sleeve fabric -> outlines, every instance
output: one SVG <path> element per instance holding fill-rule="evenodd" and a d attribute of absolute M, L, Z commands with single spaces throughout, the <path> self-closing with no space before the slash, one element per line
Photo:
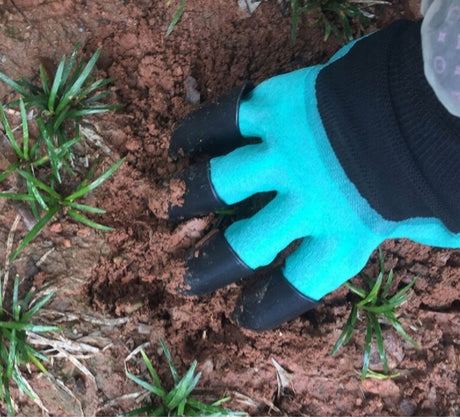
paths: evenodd
<path fill-rule="evenodd" d="M 460 233 L 460 119 L 449 113 L 438 99 L 425 77 L 421 43 L 420 22 L 398 21 L 386 28 L 355 43 L 348 53 L 321 70 L 316 81 L 316 93 L 319 113 L 332 148 L 348 177 L 372 208 L 388 221 L 399 221 L 419 217 L 433 217 L 439 219 L 453 233 Z"/>
<path fill-rule="evenodd" d="M 425 9 L 423 22 L 421 26 L 421 40 L 425 75 L 429 83 L 439 100 L 451 114 L 460 117 L 460 0 L 436 0 L 427 5 L 423 5 Z"/>

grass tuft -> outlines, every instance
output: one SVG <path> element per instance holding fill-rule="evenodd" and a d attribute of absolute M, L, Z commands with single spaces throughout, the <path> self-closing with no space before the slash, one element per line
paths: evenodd
<path fill-rule="evenodd" d="M 140 350 L 141 355 L 150 375 L 152 384 L 130 373 L 126 367 L 126 376 L 148 391 L 160 400 L 158 404 L 149 404 L 125 414 L 123 416 L 152 416 L 156 417 L 171 416 L 185 416 L 189 417 L 204 416 L 218 417 L 225 416 L 243 416 L 247 413 L 230 411 L 220 406 L 231 398 L 227 397 L 210 404 L 205 404 L 190 396 L 200 379 L 201 373 L 194 374 L 198 363 L 194 361 L 183 378 L 180 377 L 174 364 L 170 352 L 163 340 L 159 340 L 161 345 L 169 366 L 174 383 L 174 387 L 170 390 L 165 389 L 162 385 L 158 375 L 144 351 Z"/>
<path fill-rule="evenodd" d="M 21 302 L 19 299 L 19 276 L 16 276 L 14 281 L 11 302 L 7 305 L 0 292 L 0 400 L 5 402 L 9 416 L 14 416 L 15 412 L 10 391 L 10 386 L 13 381 L 20 390 L 34 400 L 35 398 L 29 385 L 21 374 L 19 368 L 25 364 L 32 363 L 42 372 L 46 374 L 46 370 L 42 362 L 47 360 L 46 357 L 32 347 L 27 342 L 27 332 L 45 333 L 53 331 L 59 331 L 59 327 L 53 326 L 37 325 L 32 322 L 32 317 L 52 298 L 53 294 L 49 294 L 31 306 L 33 291 L 29 292 Z M 0 278 L 0 290 L 3 289 Z"/>
<path fill-rule="evenodd" d="M 362 30 L 369 24 L 369 18 L 374 16 L 367 12 L 366 13 L 365 8 L 378 4 L 391 4 L 387 1 L 355 0 L 291 0 L 292 17 L 291 24 L 291 43 L 295 45 L 301 14 L 306 12 L 317 17 L 312 26 L 317 26 L 322 27 L 324 34 L 323 38 L 326 42 L 332 33 L 343 45 L 353 40 L 352 26 L 352 22 L 357 23 Z"/>
<path fill-rule="evenodd" d="M 362 299 L 354 304 L 347 320 L 345 326 L 334 347 L 331 354 L 334 355 L 339 350 L 341 346 L 347 344 L 356 330 L 356 325 L 359 318 L 359 313 L 363 312 L 366 325 L 366 329 L 363 359 L 363 364 L 361 375 L 362 381 L 367 377 L 381 378 L 388 377 L 389 372 L 382 330 L 382 324 L 389 324 L 406 340 L 419 349 L 419 344 L 414 341 L 406 332 L 397 318 L 396 314 L 396 310 L 412 296 L 413 291 L 411 290 L 418 278 L 418 276 L 414 278 L 411 282 L 391 297 L 388 296 L 394 276 L 391 269 L 385 281 L 384 259 L 380 246 L 379 249 L 380 272 L 376 280 L 371 279 L 368 275 L 364 275 L 369 290 L 362 289 L 355 286 L 348 282 L 344 284 L 355 294 Z M 384 371 L 384 375 L 371 371 L 369 367 L 371 348 L 373 337 L 376 341 L 379 357 L 382 362 Z"/>
<path fill-rule="evenodd" d="M 40 83 L 36 84 L 24 78 L 17 82 L 0 72 L 0 79 L 18 93 L 22 97 L 0 107 L 0 120 L 3 125 L 6 139 L 17 157 L 0 175 L 0 181 L 7 184 L 5 189 L 0 194 L 2 198 L 27 202 L 35 219 L 35 225 L 23 239 L 11 257 L 12 261 L 36 237 L 46 224 L 58 214 L 66 215 L 78 222 L 99 230 L 111 230 L 111 228 L 91 220 L 83 213 L 104 214 L 104 210 L 85 205 L 77 201 L 106 181 L 123 163 L 123 159 L 116 163 L 100 176 L 95 178 L 96 167 L 91 167 L 82 176 L 82 168 L 75 172 L 74 146 L 84 139 L 80 134 L 80 124 L 83 117 L 116 109 L 121 105 L 104 105 L 99 102 L 111 93 L 107 88 L 112 79 L 97 79 L 93 75 L 101 50 L 97 50 L 88 62 L 78 58 L 79 44 L 68 59 L 63 55 L 55 72 L 43 63 L 39 65 Z M 20 122 L 17 128 L 13 130 L 7 118 L 5 109 L 19 107 Z M 30 134 L 29 126 L 32 122 L 37 128 L 39 134 L 33 139 Z M 20 132 L 21 136 L 16 137 L 15 132 Z"/>

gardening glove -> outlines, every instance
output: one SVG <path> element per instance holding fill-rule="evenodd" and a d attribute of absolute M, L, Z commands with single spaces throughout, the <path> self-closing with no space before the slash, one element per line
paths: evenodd
<path fill-rule="evenodd" d="M 253 89 L 248 85 L 191 114 L 181 122 L 172 135 L 170 149 L 171 156 L 201 154 L 216 156 L 209 160 L 193 165 L 172 179 L 170 185 L 182 184 L 183 196 L 179 202 L 171 203 L 168 212 L 171 220 L 181 220 L 210 212 L 241 201 L 260 192 L 276 191 L 276 197 L 252 217 L 234 222 L 223 232 L 217 232 L 194 249 L 187 261 L 181 292 L 191 295 L 203 295 L 240 279 L 257 275 L 244 290 L 232 316 L 238 325 L 253 330 L 271 329 L 313 308 L 322 298 L 362 270 L 370 255 L 381 242 L 389 238 L 408 238 L 424 244 L 445 247 L 460 247 L 460 120 L 448 112 L 437 98 L 424 76 L 421 46 L 420 23 L 401 21 L 341 49 L 327 64 L 314 66 L 269 79 Z M 280 267 L 271 269 L 275 257 L 295 240 L 301 242 Z"/>

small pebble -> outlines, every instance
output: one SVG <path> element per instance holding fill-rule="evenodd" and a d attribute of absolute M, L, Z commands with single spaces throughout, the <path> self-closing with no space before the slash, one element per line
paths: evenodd
<path fill-rule="evenodd" d="M 185 86 L 186 98 L 187 102 L 193 105 L 198 104 L 200 101 L 201 95 L 199 91 L 197 89 L 198 84 L 196 80 L 196 79 L 191 76 L 188 76 L 185 82 Z"/>
<path fill-rule="evenodd" d="M 400 409 L 403 415 L 406 416 L 412 416 L 415 414 L 417 406 L 405 398 L 400 404 Z"/>

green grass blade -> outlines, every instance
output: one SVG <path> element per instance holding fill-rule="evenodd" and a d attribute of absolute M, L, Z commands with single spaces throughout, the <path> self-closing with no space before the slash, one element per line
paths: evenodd
<path fill-rule="evenodd" d="M 332 349 L 331 355 L 334 355 L 339 349 L 342 345 L 348 343 L 354 331 L 356 323 L 358 311 L 358 307 L 354 304 L 352 310 L 342 331 L 342 332 L 334 346 L 333 351 Z"/>
<path fill-rule="evenodd" d="M 247 413 L 243 412 L 237 412 L 231 411 L 219 406 L 224 403 L 230 400 L 230 397 L 226 397 L 209 405 L 203 403 L 193 398 L 187 398 L 187 407 L 193 407 L 197 413 L 202 416 L 204 415 L 209 416 L 216 416 L 214 417 L 227 416 L 235 417 L 242 416 L 247 416 Z"/>
<path fill-rule="evenodd" d="M 398 305 L 393 303 L 388 303 L 386 304 L 367 306 L 361 308 L 367 312 L 369 312 L 375 314 L 384 314 L 388 312 L 395 310 Z"/>
<path fill-rule="evenodd" d="M 33 184 L 30 184 L 30 190 L 31 190 L 34 197 L 43 210 L 47 211 L 48 210 L 48 206 L 38 190 Z"/>
<path fill-rule="evenodd" d="M 389 299 L 390 302 L 396 301 L 398 300 L 407 292 L 413 287 L 417 280 L 418 280 L 419 276 L 416 276 L 413 280 L 402 289 Z M 407 298 L 406 300 L 411 297 L 410 296 L 410 294 Z"/>
<path fill-rule="evenodd" d="M 159 389 L 161 389 L 166 393 L 163 389 L 161 382 L 158 375 L 152 365 L 146 354 L 143 350 L 141 350 L 141 354 L 145 364 L 154 382 L 154 385 Z"/>
<path fill-rule="evenodd" d="M 87 218 L 81 214 L 77 212 L 72 209 L 67 209 L 67 213 L 70 217 L 79 222 L 91 227 L 91 228 L 104 231 L 114 231 L 115 229 L 111 227 L 97 223 Z"/>
<path fill-rule="evenodd" d="M 45 95 L 49 95 L 49 87 L 47 74 L 45 69 L 43 65 L 40 64 L 39 66 L 40 80 L 41 78 L 42 88 Z M 45 109 L 47 108 L 42 108 Z"/>
<path fill-rule="evenodd" d="M 79 190 L 67 197 L 66 196 L 66 201 L 72 201 L 77 198 L 82 196 L 95 189 L 111 176 L 121 165 L 124 162 L 125 158 L 123 158 L 106 171 L 106 172 L 94 181 L 88 185 L 84 187 L 79 188 Z"/>
<path fill-rule="evenodd" d="M 185 393 L 187 396 L 193 391 L 196 386 L 198 382 L 201 377 L 201 372 L 198 372 L 193 379 L 188 385 L 186 390 Z"/>
<path fill-rule="evenodd" d="M 187 401 L 188 400 L 184 399 L 179 404 L 177 408 L 177 415 L 178 417 L 182 417 L 184 414 L 184 412 Z"/>
<path fill-rule="evenodd" d="M 61 179 L 59 171 L 61 165 L 61 161 L 57 156 L 55 150 L 56 146 L 53 141 L 53 140 L 43 121 L 41 117 L 37 116 L 36 121 L 40 131 L 42 137 L 46 145 L 50 163 L 54 177 L 61 184 Z"/>
<path fill-rule="evenodd" d="M 23 322 L 27 322 L 45 305 L 54 295 L 54 293 L 50 293 L 43 298 L 30 309 L 27 313 L 22 316 L 21 321 Z"/>
<path fill-rule="evenodd" d="M 13 89 L 19 93 L 24 96 L 28 96 L 28 92 L 18 83 L 14 81 L 4 74 L 0 72 L 0 80 L 1 80 L 8 85 Z"/>
<path fill-rule="evenodd" d="M 393 379 L 398 377 L 402 374 L 399 372 L 398 372 L 391 374 L 384 374 L 377 372 L 374 371 L 370 369 L 369 368 L 366 377 L 368 378 L 372 378 L 381 380 L 388 379 Z"/>
<path fill-rule="evenodd" d="M 94 54 L 77 79 L 69 89 L 64 93 L 62 98 L 59 104 L 56 109 L 56 114 L 59 114 L 69 103 L 72 99 L 78 95 L 79 90 L 83 84 L 87 79 L 98 59 L 102 50 L 98 49 Z"/>
<path fill-rule="evenodd" d="M 365 343 L 363 359 L 363 365 L 362 369 L 361 380 L 363 380 L 366 378 L 367 372 L 369 368 L 371 349 L 371 346 L 373 331 L 372 323 L 368 319 L 367 322 L 367 326 L 366 330 Z"/>
<path fill-rule="evenodd" d="M 6 376 L 9 380 L 12 376 L 12 375 L 16 359 L 16 349 L 17 343 L 16 334 L 16 330 L 12 330 L 11 333 L 9 341 L 9 350 L 7 366 L 6 372 Z"/>
<path fill-rule="evenodd" d="M 105 210 L 98 208 L 78 203 L 70 202 L 65 202 L 66 205 L 79 211 L 83 211 L 98 214 L 105 214 L 106 212 Z"/>
<path fill-rule="evenodd" d="M 61 127 L 62 122 L 68 118 L 68 114 L 70 110 L 70 105 L 67 105 L 69 106 L 64 107 L 57 116 L 57 117 L 54 121 L 53 125 L 53 129 L 54 131 L 58 131 Z"/>
<path fill-rule="evenodd" d="M 16 82 L 21 86 L 21 87 L 27 91 L 27 95 L 23 95 L 26 103 L 28 99 L 32 97 L 44 95 L 43 89 L 38 86 L 35 85 L 25 77 L 21 76 L 20 80 Z M 18 103 L 18 101 L 14 101 L 10 104 L 16 103 L 14 102 Z"/>
<path fill-rule="evenodd" d="M 22 159 L 24 159 L 24 155 L 15 138 L 13 132 L 4 112 L 3 106 L 0 105 L 0 115 L 1 121 L 5 130 L 6 137 L 7 137 L 16 154 Z"/>
<path fill-rule="evenodd" d="M 161 338 L 160 340 L 160 344 L 163 350 L 169 366 L 175 384 L 177 384 L 180 380 L 180 378 L 175 367 L 171 354 L 168 348 L 165 343 Z"/>
<path fill-rule="evenodd" d="M 365 273 L 362 274 L 363 277 L 366 281 L 367 285 L 370 290 L 374 287 L 375 283 L 375 281 L 369 276 Z M 367 291 L 365 295 L 367 296 L 368 292 Z"/>
<path fill-rule="evenodd" d="M 35 399 L 34 395 L 31 393 L 26 383 L 24 378 L 20 375 L 16 367 L 13 371 L 13 379 L 14 381 L 17 385 L 19 389 L 23 392 L 30 398 L 33 400 Z"/>
<path fill-rule="evenodd" d="M 3 291 L 2 278 L 2 274 L 0 271 L 0 317 L 4 316 L 3 315 Z M 0 364 L 0 377 L 1 375 L 1 362 Z M 1 343 L 1 339 L 0 342 Z M 1 347 L 1 344 L 0 345 Z"/>
<path fill-rule="evenodd" d="M 27 323 L 18 322 L 12 321 L 0 321 L 0 328 L 5 328 L 11 330 L 16 330 L 36 332 L 42 333 L 45 332 L 54 332 L 59 330 L 58 327 L 52 326 L 38 325 Z"/>
<path fill-rule="evenodd" d="M 390 323 L 401 336 L 417 348 L 420 348 L 420 345 L 414 340 L 410 337 L 404 329 L 401 324 L 396 318 L 394 314 L 390 313 L 386 313 L 385 316 L 388 319 Z"/>
<path fill-rule="evenodd" d="M 166 397 L 164 401 L 166 406 L 171 410 L 175 409 L 183 399 L 187 397 L 196 384 L 198 378 L 199 380 L 199 375 L 196 376 L 198 377 L 194 377 L 194 372 L 197 365 L 197 361 L 194 361 L 190 367 L 186 374 L 176 385 L 173 391 L 169 393 Z"/>
<path fill-rule="evenodd" d="M 28 356 L 31 362 L 42 372 L 46 374 L 47 372 L 46 368 L 45 368 L 41 362 L 34 354 L 30 353 L 28 353 Z"/>
<path fill-rule="evenodd" d="M 383 273 L 381 272 L 378 277 L 372 289 L 369 293 L 366 298 L 365 298 L 356 305 L 361 308 L 367 304 L 373 302 L 371 303 L 375 303 L 376 300 L 383 280 Z"/>
<path fill-rule="evenodd" d="M 29 291 L 24 298 L 21 303 L 21 313 L 23 313 L 26 311 L 29 304 L 33 296 L 33 292 L 34 291 L 30 290 Z"/>
<path fill-rule="evenodd" d="M 10 393 L 9 388 L 8 380 L 2 379 L 2 384 L 4 388 L 4 393 L 5 397 L 4 397 L 7 407 L 7 409 L 9 416 L 14 417 L 15 415 L 11 397 Z"/>
<path fill-rule="evenodd" d="M 28 181 L 29 181 L 38 188 L 39 188 L 46 192 L 57 200 L 62 202 L 62 197 L 55 191 L 53 189 L 42 182 L 29 173 L 25 171 L 18 169 L 17 172 L 22 176 Z"/>
<path fill-rule="evenodd" d="M 113 93 L 109 90 L 107 90 L 96 94 L 95 95 L 88 98 L 86 98 L 81 102 L 84 104 L 89 106 L 90 105 L 95 102 L 99 102 L 104 99 Z M 105 105 L 112 110 L 113 109 L 124 107 L 120 104 L 115 104 L 113 105 Z"/>
<path fill-rule="evenodd" d="M 102 106 L 98 107 L 94 107 L 82 109 L 70 112 L 67 116 L 66 118 L 70 119 L 75 118 L 83 117 L 84 116 L 107 112 L 111 110 L 110 107 L 106 106 Z"/>
<path fill-rule="evenodd" d="M 62 82 L 61 84 L 61 88 L 64 88 L 68 80 L 71 71 L 75 63 L 77 56 L 78 51 L 81 47 L 81 43 L 79 41 L 76 46 L 69 58 L 69 59 L 66 64 L 61 78 Z"/>
<path fill-rule="evenodd" d="M 126 374 L 128 378 L 129 378 L 142 387 L 148 391 L 162 398 L 163 398 L 167 395 L 163 389 L 158 388 L 151 384 L 137 377 L 131 373 L 127 371 L 126 370 Z"/>
<path fill-rule="evenodd" d="M 34 201 L 35 199 L 29 195 L 27 194 L 20 194 L 5 192 L 0 192 L 0 197 L 8 199 L 18 200 L 25 201 Z"/>
<path fill-rule="evenodd" d="M 30 196 L 33 200 L 29 202 L 30 207 L 32 212 L 34 216 L 37 221 L 40 219 L 40 215 L 38 211 L 38 208 L 36 204 L 34 195 L 32 191 L 32 187 L 33 185 L 28 179 L 26 182 L 27 184 L 28 196 Z"/>
<path fill-rule="evenodd" d="M 173 31 L 176 25 L 179 21 L 183 13 L 185 8 L 186 0 L 181 0 L 181 1 L 177 10 L 171 22 L 168 27 L 167 31 L 166 32 L 166 36 L 169 36 Z"/>
<path fill-rule="evenodd" d="M 19 254 L 38 234 L 41 230 L 52 218 L 58 212 L 60 208 L 58 205 L 49 209 L 47 213 L 39 220 L 31 230 L 24 238 L 20 243 L 18 247 L 15 251 L 10 258 L 10 261 L 13 261 Z"/>
<path fill-rule="evenodd" d="M 15 161 L 17 162 L 12 163 L 4 172 L 0 174 L 0 182 L 4 181 L 8 176 L 9 174 L 13 172 L 20 166 L 20 162 L 19 161 Z"/>
<path fill-rule="evenodd" d="M 82 136 L 78 136 L 73 139 L 68 141 L 63 142 L 56 150 L 56 155 L 57 155 L 59 159 L 61 159 L 69 153 L 69 150 L 71 150 L 72 146 L 81 141 L 83 137 Z"/>
<path fill-rule="evenodd" d="M 372 323 L 376 338 L 378 352 L 381 360 L 383 364 L 384 372 L 387 373 L 389 372 L 387 361 L 386 353 L 384 345 L 383 335 L 382 332 L 381 327 L 376 316 L 372 314 L 368 314 L 368 319 L 370 319 Z"/>
<path fill-rule="evenodd" d="M 80 75 L 85 65 L 85 64 L 84 60 L 77 61 L 76 59 L 76 64 L 71 74 L 66 80 L 65 86 L 64 87 L 64 91 L 68 91 L 71 86 L 73 85 Z"/>
<path fill-rule="evenodd" d="M 23 153 L 25 161 L 29 160 L 29 131 L 26 111 L 23 99 L 21 97 L 19 104 L 20 108 L 21 120 L 23 136 Z"/>
<path fill-rule="evenodd" d="M 66 57 L 64 56 L 63 56 L 56 71 L 56 72 L 52 86 L 49 96 L 48 107 L 49 112 L 54 113 L 54 109 L 55 105 L 56 97 L 61 84 L 62 77 L 66 61 Z"/>
<path fill-rule="evenodd" d="M 42 145 L 42 141 L 41 137 L 38 137 L 38 138 L 34 143 L 31 148 L 30 153 L 30 157 L 33 159 L 37 159 L 39 154 L 41 143 Z"/>
<path fill-rule="evenodd" d="M 386 281 L 384 289 L 381 295 L 381 296 L 384 300 L 388 295 L 393 279 L 394 275 L 393 269 L 391 269 L 388 275 L 387 281 Z"/>
<path fill-rule="evenodd" d="M 43 361 L 48 361 L 47 357 L 45 356 L 25 342 L 23 342 L 23 348 L 24 353 L 29 354 L 31 354 L 35 357 Z M 62 328 L 55 326 L 57 332 L 58 331 L 62 331 Z"/>
<path fill-rule="evenodd" d="M 352 283 L 346 281 L 345 286 L 348 288 L 354 293 L 361 297 L 361 298 L 365 298 L 367 295 L 366 291 L 353 285 Z"/>
<path fill-rule="evenodd" d="M 64 162 L 65 157 L 69 154 L 69 150 L 71 150 L 71 147 L 80 141 L 81 141 L 82 137 L 80 136 L 66 142 L 61 145 L 55 149 L 56 156 L 64 167 L 67 167 L 65 160 Z M 49 155 L 45 155 L 34 161 L 32 164 L 34 167 L 40 166 L 46 163 L 50 160 Z M 69 171 L 72 173 L 74 171 Z"/>
<path fill-rule="evenodd" d="M 107 85 L 113 81 L 113 79 L 112 78 L 108 78 L 106 79 L 100 79 L 94 82 L 80 92 L 79 97 L 80 100 L 84 100 L 90 93 L 95 91 Z M 110 94 L 110 91 L 105 92 Z"/>

